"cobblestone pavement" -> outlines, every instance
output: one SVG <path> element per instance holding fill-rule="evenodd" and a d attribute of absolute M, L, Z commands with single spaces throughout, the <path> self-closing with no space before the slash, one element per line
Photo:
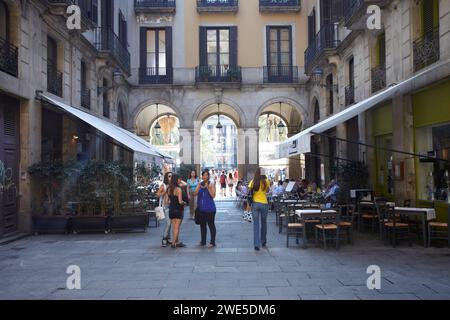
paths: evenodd
<path fill-rule="evenodd" d="M 304 250 L 293 242 L 289 250 L 285 244 L 285 235 L 278 233 L 273 212 L 269 215 L 268 248 L 255 253 L 253 248 L 252 224 L 241 221 L 241 214 L 231 202 L 218 203 L 217 223 L 217 249 L 198 248 L 199 228 L 187 218 L 182 225 L 182 239 L 189 247 L 181 249 L 161 248 L 161 229 L 151 228 L 146 234 L 140 233 L 97 235 L 39 236 L 29 237 L 0 247 L 0 299 L 191 299 L 195 300 L 212 299 L 274 299 L 450 299 L 450 250 L 446 248 L 424 248 L 417 244 L 410 247 L 405 243 L 396 248 L 383 245 L 376 235 L 356 234 L 355 245 L 343 245 L 338 252 L 333 248 L 325 250 L 311 246 Z M 67 267 L 71 265 L 78 265 L 81 269 L 81 290 L 66 290 Z M 365 284 L 369 276 L 366 272 L 368 265 L 378 265 L 381 269 L 381 290 L 369 290 Z"/>

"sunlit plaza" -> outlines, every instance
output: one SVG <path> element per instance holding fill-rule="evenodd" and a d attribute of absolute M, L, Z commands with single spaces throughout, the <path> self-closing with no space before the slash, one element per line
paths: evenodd
<path fill-rule="evenodd" d="M 0 300 L 26 299 L 271 300 L 450 300 L 450 1 L 446 0 L 219 0 L 0 0 Z"/>

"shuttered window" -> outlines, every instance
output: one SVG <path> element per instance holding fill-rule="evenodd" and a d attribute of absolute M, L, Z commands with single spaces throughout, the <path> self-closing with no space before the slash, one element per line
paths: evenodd
<path fill-rule="evenodd" d="M 428 34 L 433 32 L 435 28 L 439 26 L 439 5 L 438 0 L 424 0 L 426 1 L 422 1 L 422 29 L 424 34 Z"/>
<path fill-rule="evenodd" d="M 310 15 L 308 17 L 308 43 L 311 44 L 313 43 L 316 35 L 316 15 L 315 8 Z"/>
<path fill-rule="evenodd" d="M 237 66 L 237 27 L 218 28 L 200 27 L 200 66 L 223 66 L 225 69 L 231 66 L 233 67 Z"/>

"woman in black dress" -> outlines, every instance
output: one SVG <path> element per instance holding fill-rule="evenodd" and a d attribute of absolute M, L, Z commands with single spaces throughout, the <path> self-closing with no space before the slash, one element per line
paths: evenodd
<path fill-rule="evenodd" d="M 169 216 L 171 221 L 173 232 L 173 237 L 172 248 L 185 247 L 185 245 L 181 242 L 179 242 L 179 236 L 181 223 L 183 218 L 184 204 L 182 197 L 182 191 L 178 184 L 180 178 L 178 175 L 174 175 L 171 180 L 168 190 L 168 194 L 170 202 L 169 211 Z"/>

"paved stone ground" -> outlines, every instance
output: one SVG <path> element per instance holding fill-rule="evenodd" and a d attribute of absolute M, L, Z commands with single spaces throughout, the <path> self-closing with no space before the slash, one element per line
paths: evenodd
<path fill-rule="evenodd" d="M 214 249 L 198 248 L 199 230 L 193 221 L 187 220 L 183 224 L 182 239 L 189 247 L 182 249 L 160 248 L 161 230 L 152 228 L 146 234 L 140 233 L 100 235 L 40 236 L 26 238 L 0 248 L 0 299 L 225 299 L 254 299 L 258 300 L 299 299 L 450 299 L 450 250 L 443 248 L 424 248 L 418 245 L 410 247 L 406 244 L 395 249 L 382 244 L 375 235 L 357 234 L 354 246 L 344 245 L 340 250 L 316 248 L 312 246 L 305 250 L 293 244 L 288 250 L 285 246 L 285 236 L 278 233 L 272 213 L 269 219 L 269 248 L 255 253 L 252 242 L 252 224 L 242 221 L 240 212 L 229 202 L 218 203 L 217 223 L 218 233 L 218 247 Z M 382 273 L 382 289 L 377 291 L 368 290 L 366 286 L 367 275 L 366 270 L 369 265 L 379 265 Z M 78 265 L 81 269 L 81 290 L 66 291 L 67 270 L 68 265 Z"/>

